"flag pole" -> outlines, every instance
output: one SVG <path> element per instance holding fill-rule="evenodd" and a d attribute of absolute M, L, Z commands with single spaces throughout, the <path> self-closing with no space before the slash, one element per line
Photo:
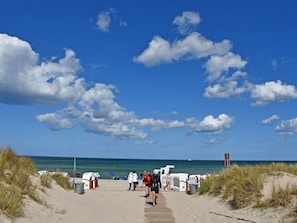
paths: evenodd
<path fill-rule="evenodd" d="M 72 181 L 73 187 L 75 186 L 75 182 L 74 177 L 76 176 L 75 172 L 76 174 L 76 157 L 74 157 L 74 161 L 73 170 L 73 183 Z"/>

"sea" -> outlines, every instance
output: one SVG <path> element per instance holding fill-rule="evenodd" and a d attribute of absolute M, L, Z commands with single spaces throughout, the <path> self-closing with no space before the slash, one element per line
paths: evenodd
<path fill-rule="evenodd" d="M 154 169 L 159 169 L 168 165 L 173 165 L 176 167 L 172 169 L 172 173 L 186 173 L 190 175 L 207 174 L 217 174 L 226 168 L 224 165 L 224 160 L 159 160 L 137 159 L 112 159 L 100 158 L 56 157 L 34 156 L 29 157 L 33 160 L 38 171 L 40 170 L 55 171 L 67 172 L 71 177 L 76 176 L 82 176 L 83 173 L 88 172 L 98 172 L 101 179 L 126 179 L 129 172 L 134 171 L 140 176 L 144 171 L 153 172 Z M 235 164 L 239 166 L 263 164 L 269 164 L 279 162 L 290 164 L 297 164 L 297 161 L 231 161 L 231 166 Z"/>

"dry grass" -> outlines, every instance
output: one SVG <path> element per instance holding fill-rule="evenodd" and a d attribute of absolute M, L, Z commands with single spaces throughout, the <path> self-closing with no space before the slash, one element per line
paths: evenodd
<path fill-rule="evenodd" d="M 41 186 L 48 188 L 51 188 L 52 179 L 50 175 L 48 174 L 44 174 L 40 176 L 40 182 Z"/>
<path fill-rule="evenodd" d="M 11 148 L 7 147 L 8 148 L 0 148 L 0 198 L 1 196 L 0 205 L 0 211 L 10 218 L 21 216 L 24 205 L 22 201 L 23 196 L 28 195 L 32 199 L 40 203 L 42 202 L 36 195 L 36 186 L 33 185 L 30 179 L 30 175 L 36 174 L 36 169 L 34 164 L 30 158 L 24 157 L 19 157 L 15 155 Z"/>
<path fill-rule="evenodd" d="M 58 174 L 54 174 L 50 175 L 51 178 L 56 181 L 57 184 L 63 188 L 69 190 L 73 189 L 73 188 L 70 183 L 69 179 L 61 174 L 57 173 Z"/>
<path fill-rule="evenodd" d="M 289 218 L 287 219 L 291 219 L 291 223 L 297 223 L 297 205 L 292 212 L 287 216 Z"/>
<path fill-rule="evenodd" d="M 289 185 L 285 188 L 274 188 L 270 199 L 263 201 L 261 200 L 265 174 L 271 174 L 279 171 L 297 175 L 297 165 L 289 165 L 282 163 L 272 163 L 274 164 L 264 165 L 246 166 L 240 167 L 236 165 L 224 170 L 218 175 L 208 177 L 204 183 L 200 186 L 199 193 L 202 194 L 209 193 L 218 196 L 222 196 L 224 199 L 229 201 L 233 208 L 237 209 L 245 207 L 249 205 L 254 205 L 255 208 L 267 208 L 287 207 L 292 204 L 297 195 L 297 191 L 296 187 L 290 187 Z M 292 216 L 297 214 L 297 207 L 292 215 Z"/>
<path fill-rule="evenodd" d="M 10 218 L 19 217 L 23 215 L 23 210 L 24 206 L 23 197 L 29 197 L 33 200 L 43 205 L 47 206 L 46 202 L 40 199 L 37 194 L 37 186 L 33 184 L 30 177 L 37 174 L 37 171 L 34 162 L 30 158 L 26 157 L 18 157 L 13 151 L 10 147 L 6 147 L 2 148 L 0 146 L 0 212 Z M 47 174 L 40 176 L 40 185 L 44 188 L 50 188 L 52 180 L 56 180 L 57 184 L 66 189 L 73 189 L 70 184 L 69 179 L 60 174 L 48 175 Z M 40 190 L 46 192 L 42 188 Z"/>
<path fill-rule="evenodd" d="M 240 208 L 246 206 L 254 201 L 261 195 L 261 191 L 263 187 L 263 182 L 260 169 L 249 166 L 244 167 L 240 167 L 236 165 L 232 167 L 223 171 L 220 175 L 208 177 L 205 183 L 201 188 L 200 193 L 204 193 L 208 192 L 217 195 L 221 195 L 225 199 L 229 199 L 234 208 Z M 207 185 L 207 188 L 204 187 Z"/>
<path fill-rule="evenodd" d="M 297 189 L 296 187 L 292 187 L 288 185 L 287 184 L 286 188 L 275 188 L 275 185 L 273 188 L 272 194 L 271 198 L 263 201 L 259 200 L 256 204 L 255 207 L 260 208 L 269 208 L 271 207 L 275 208 L 282 207 L 287 207 L 291 204 L 292 204 L 297 194 Z"/>
<path fill-rule="evenodd" d="M 10 218 L 19 217 L 23 215 L 23 211 L 24 205 L 23 198 L 28 197 L 40 204 L 47 206 L 46 202 L 41 199 L 38 195 L 37 190 L 37 185 L 33 184 L 30 177 L 36 175 L 37 173 L 34 162 L 30 158 L 26 157 L 18 157 L 13 151 L 10 147 L 6 147 L 2 148 L 0 146 L 0 212 Z M 40 177 L 40 183 L 43 188 L 50 188 L 53 178 L 57 183 L 59 185 L 66 189 L 71 189 L 71 186 L 69 180 L 63 176 L 59 174 L 53 175 L 44 175 Z"/>
<path fill-rule="evenodd" d="M 53 179 L 58 185 L 67 190 L 70 190 L 74 188 L 72 187 L 68 177 L 65 176 L 61 173 L 58 172 L 53 174 L 52 173 L 42 174 L 40 177 L 40 185 L 47 188 L 51 188 Z"/>
<path fill-rule="evenodd" d="M 0 186 L 0 198 L 1 196 L 0 203 L 0 209 L 3 214 L 10 218 L 12 218 L 22 216 L 23 212 L 23 207 L 24 205 L 22 199 L 21 191 L 17 187 L 5 184 L 6 183 L 1 183 Z"/>

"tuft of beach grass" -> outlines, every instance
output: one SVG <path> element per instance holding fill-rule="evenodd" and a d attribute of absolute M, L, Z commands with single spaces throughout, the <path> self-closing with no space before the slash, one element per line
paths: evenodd
<path fill-rule="evenodd" d="M 262 192 L 264 184 L 264 177 L 268 175 L 274 175 L 277 173 L 287 173 L 297 175 L 297 165 L 278 163 L 273 163 L 271 164 L 249 166 L 249 165 L 241 167 L 234 165 L 229 168 L 225 169 L 217 175 L 209 176 L 201 186 L 199 190 L 199 194 L 212 194 L 216 196 L 221 196 L 223 199 L 228 200 L 231 205 L 234 209 L 239 209 L 251 205 L 255 208 L 274 208 L 283 207 L 285 208 L 293 204 L 297 197 L 297 189 L 288 185 L 284 188 L 276 187 L 274 185 L 270 199 L 263 201 L 261 199 L 263 195 Z M 289 215 L 291 217 L 295 217 L 294 222 L 297 222 L 296 207 Z"/>
<path fill-rule="evenodd" d="M 0 147 L 0 212 L 6 216 L 12 219 L 23 215 L 23 210 L 25 205 L 23 201 L 24 197 L 29 197 L 34 201 L 38 203 L 43 205 L 48 206 L 38 195 L 37 190 L 37 185 L 32 183 L 31 177 L 37 175 L 37 170 L 33 161 L 28 157 L 20 157 L 16 155 L 10 147 Z M 48 175 L 44 175 L 40 176 L 40 185 L 46 188 L 50 188 L 52 180 L 56 181 L 58 185 L 68 190 L 72 188 L 69 179 L 58 173 L 59 174 Z"/>

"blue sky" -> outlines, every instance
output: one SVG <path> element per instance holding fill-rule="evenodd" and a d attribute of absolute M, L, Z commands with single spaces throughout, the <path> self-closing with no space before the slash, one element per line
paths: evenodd
<path fill-rule="evenodd" d="M 200 1 L 141 1 L 56 1 L 20 1 L 12 0 L 1 2 L 0 17 L 0 145 L 12 147 L 17 154 L 29 155 L 113 158 L 180 159 L 222 160 L 225 152 L 229 152 L 232 160 L 297 160 L 297 99 L 296 56 L 297 48 L 296 15 L 297 1 L 282 1 L 234 1 L 228 0 Z"/>

